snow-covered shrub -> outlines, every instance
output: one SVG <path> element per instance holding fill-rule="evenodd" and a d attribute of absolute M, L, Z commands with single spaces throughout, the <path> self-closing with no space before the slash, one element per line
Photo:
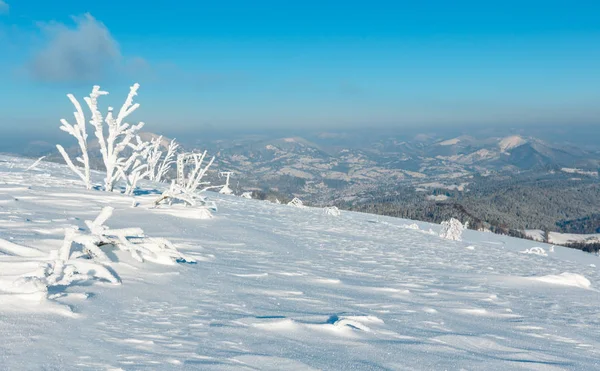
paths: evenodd
<path fill-rule="evenodd" d="M 170 167 L 175 163 L 175 156 L 179 146 L 174 139 L 170 142 L 165 155 L 163 157 L 163 152 L 161 149 L 162 136 L 157 138 L 153 138 L 149 144 L 149 150 L 147 156 L 148 171 L 149 173 L 148 178 L 153 181 L 159 182 L 163 181 L 168 172 Z"/>
<path fill-rule="evenodd" d="M 136 188 L 139 180 L 149 177 L 150 173 L 148 163 L 148 158 L 151 144 L 147 142 L 142 141 L 140 137 L 136 136 L 136 143 L 128 143 L 131 150 L 129 157 L 118 158 L 117 167 L 121 179 L 125 180 L 126 184 L 125 195 L 132 195 Z"/>
<path fill-rule="evenodd" d="M 225 184 L 219 191 L 220 194 L 224 194 L 229 195 L 233 194 L 233 190 L 229 187 L 230 177 L 232 173 L 233 172 L 221 172 L 220 171 L 219 176 L 226 176 L 226 182 Z"/>
<path fill-rule="evenodd" d="M 533 248 L 522 250 L 524 251 L 520 251 L 520 253 L 527 254 L 531 254 L 543 256 L 548 256 L 546 252 L 543 248 L 539 247 L 531 247 Z"/>
<path fill-rule="evenodd" d="M 288 205 L 300 208 L 304 207 L 303 202 L 298 198 L 296 197 L 289 202 L 288 201 Z"/>
<path fill-rule="evenodd" d="M 243 192 L 240 197 L 248 199 L 252 199 L 252 192 L 248 191 L 249 192 Z"/>
<path fill-rule="evenodd" d="M 199 204 L 203 206 L 209 206 L 208 200 L 200 194 L 210 189 L 219 188 L 223 186 L 209 186 L 210 182 L 202 181 L 207 172 L 214 161 L 214 155 L 205 166 L 204 161 L 207 153 L 205 150 L 202 154 L 195 153 L 179 154 L 177 160 L 177 182 L 173 181 L 169 189 L 164 192 L 159 199 L 155 200 L 155 205 L 159 205 L 162 201 L 168 201 L 170 205 L 174 200 L 183 202 L 190 206 L 195 206 Z M 193 166 L 188 173 L 185 169 L 186 165 L 190 161 Z M 212 203 L 212 209 L 216 210 L 216 206 Z M 200 185 L 204 187 L 199 189 Z"/>
<path fill-rule="evenodd" d="M 102 262 L 110 261 L 108 257 L 101 247 L 109 245 L 130 253 L 133 258 L 141 262 L 149 261 L 161 264 L 173 264 L 177 262 L 195 262 L 194 259 L 185 256 L 178 251 L 171 242 L 165 239 L 147 237 L 142 229 L 138 228 L 111 229 L 103 224 L 112 216 L 114 208 L 110 207 L 105 207 L 94 221 L 84 221 L 90 231 L 83 233 L 73 229 L 66 229 L 65 239 L 59 253 L 60 260 L 68 260 L 80 257 L 87 257 Z"/>
<path fill-rule="evenodd" d="M 112 107 L 109 107 L 106 117 L 101 114 L 98 107 L 98 98 L 109 93 L 100 90 L 99 86 L 94 86 L 89 96 L 84 98 L 91 112 L 90 124 L 95 128 L 94 134 L 97 138 L 106 172 L 104 189 L 109 192 L 113 191 L 115 183 L 122 174 L 121 165 L 128 160 L 120 158 L 121 153 L 126 149 L 144 124 L 141 122 L 136 125 L 131 125 L 123 121 L 139 107 L 138 103 L 133 104 L 133 99 L 140 85 L 136 83 L 131 87 L 128 95 L 118 114 L 114 116 Z M 76 167 L 62 146 L 56 145 L 67 164 L 84 182 L 87 188 L 91 188 L 89 159 L 87 141 L 88 136 L 86 131 L 85 116 L 79 103 L 72 94 L 68 94 L 69 98 L 75 107 L 75 114 L 76 124 L 70 125 L 65 119 L 61 120 L 61 130 L 73 135 L 78 141 L 82 155 L 76 159 L 84 168 L 83 173 Z"/>
<path fill-rule="evenodd" d="M 463 224 L 458 220 L 452 217 L 449 221 L 445 221 L 441 223 L 442 228 L 441 229 L 439 236 L 448 240 L 461 241 L 462 237 L 463 230 L 467 228 L 468 223 Z"/>
<path fill-rule="evenodd" d="M 340 210 L 335 206 L 330 206 L 332 207 L 326 207 L 323 209 L 325 215 L 336 216 L 340 216 L 341 214 Z"/>

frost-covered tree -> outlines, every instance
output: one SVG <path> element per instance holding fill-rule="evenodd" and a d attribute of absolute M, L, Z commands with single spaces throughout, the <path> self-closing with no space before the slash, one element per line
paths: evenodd
<path fill-rule="evenodd" d="M 90 123 L 95 129 L 94 133 L 98 141 L 106 172 L 104 188 L 107 191 L 113 191 L 115 184 L 122 172 L 119 168 L 120 155 L 125 150 L 144 124 L 141 122 L 136 125 L 131 125 L 123 121 L 139 107 L 138 103 L 133 104 L 133 99 L 137 94 L 139 83 L 132 86 L 124 103 L 115 117 L 112 107 L 109 107 L 106 117 L 102 115 L 98 107 L 98 98 L 109 93 L 102 91 L 98 85 L 94 86 L 89 96 L 84 99 L 91 113 Z M 62 146 L 56 145 L 67 164 L 84 182 L 87 188 L 91 188 L 89 159 L 87 141 L 88 136 L 86 131 L 85 116 L 79 103 L 72 94 L 68 94 L 69 98 L 74 105 L 76 110 L 74 114 L 77 124 L 71 125 L 63 118 L 61 129 L 77 138 L 82 155 L 76 159 L 84 168 L 83 172 L 76 167 Z"/>
<path fill-rule="evenodd" d="M 442 227 L 439 236 L 448 240 L 461 241 L 462 237 L 463 230 L 468 227 L 468 222 L 464 225 L 458 220 L 452 217 L 450 220 L 442 222 L 441 225 Z"/>
<path fill-rule="evenodd" d="M 90 165 L 88 151 L 86 126 L 85 117 L 81 105 L 72 94 L 68 94 L 67 96 L 75 107 L 74 115 L 76 123 L 72 125 L 65 119 L 60 120 L 61 124 L 60 129 L 66 132 L 76 138 L 82 155 L 76 158 L 76 162 L 83 166 L 83 171 L 80 170 L 73 162 L 63 147 L 57 144 L 56 146 L 58 150 L 71 170 L 82 179 L 87 189 L 91 189 L 92 186 L 90 178 Z M 90 96 L 91 100 L 94 90 Z"/>

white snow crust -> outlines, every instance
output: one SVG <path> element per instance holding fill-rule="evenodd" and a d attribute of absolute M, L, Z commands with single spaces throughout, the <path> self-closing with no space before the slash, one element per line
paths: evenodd
<path fill-rule="evenodd" d="M 154 208 L 153 203 L 165 186 L 146 182 L 141 186 L 149 192 L 133 198 L 116 193 L 86 190 L 66 166 L 41 162 L 26 172 L 34 160 L 0 156 L 0 370 L 462 370 L 598 370 L 600 355 L 600 308 L 598 256 L 556 246 L 553 250 L 543 243 L 465 230 L 459 241 L 440 238 L 441 225 L 349 212 L 332 217 L 319 208 L 299 208 L 214 193 L 205 194 L 219 206 L 211 219 L 194 218 L 197 207 Z M 65 261 L 52 253 L 62 247 L 66 229 L 76 225 L 80 234 L 87 230 L 86 220 L 93 221 L 107 205 L 115 209 L 106 224 L 111 230 L 143 230 L 148 238 L 166 239 L 189 260 L 168 265 L 136 260 L 129 251 L 99 246 L 106 255 L 104 262 L 82 257 Z M 95 184 L 102 184 L 102 174 L 91 173 Z"/>

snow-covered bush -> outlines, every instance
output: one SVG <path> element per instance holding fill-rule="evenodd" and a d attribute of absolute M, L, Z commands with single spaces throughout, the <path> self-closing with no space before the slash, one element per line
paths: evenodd
<path fill-rule="evenodd" d="M 295 206 L 293 207 L 303 208 L 304 206 L 303 202 L 298 198 L 296 197 L 289 202 L 288 203 L 289 206 Z"/>
<path fill-rule="evenodd" d="M 129 157 L 118 158 L 117 168 L 121 179 L 125 180 L 126 184 L 125 195 L 132 195 L 136 188 L 139 180 L 149 177 L 150 173 L 149 169 L 148 160 L 150 148 L 150 143 L 142 141 L 140 137 L 136 136 L 136 143 L 128 143 L 131 150 Z"/>
<path fill-rule="evenodd" d="M 164 192 L 159 199 L 155 200 L 155 205 L 158 205 L 164 201 L 168 201 L 170 205 L 174 201 L 180 201 L 185 203 L 190 206 L 195 206 L 199 204 L 203 206 L 208 206 L 209 204 L 201 194 L 210 189 L 219 188 L 223 186 L 209 186 L 210 182 L 203 181 L 203 179 L 215 159 L 214 155 L 204 166 L 204 162 L 207 152 L 206 150 L 202 154 L 196 153 L 188 153 L 178 155 L 177 162 L 177 182 L 173 181 L 169 189 Z M 192 163 L 192 168 L 186 172 L 186 164 Z M 214 202 L 212 208 L 215 209 Z"/>
<path fill-rule="evenodd" d="M 149 144 L 149 148 L 147 156 L 148 172 L 148 178 L 153 181 L 159 182 L 163 181 L 169 170 L 172 165 L 175 164 L 175 156 L 179 146 L 174 139 L 170 142 L 165 155 L 163 157 L 163 152 L 161 149 L 162 136 L 155 138 L 153 138 Z"/>
<path fill-rule="evenodd" d="M 449 221 L 445 221 L 441 223 L 442 228 L 441 229 L 439 236 L 448 240 L 461 241 L 462 237 L 463 230 L 468 227 L 468 222 L 464 225 L 458 220 L 452 217 Z"/>
<path fill-rule="evenodd" d="M 67 260 L 80 257 L 90 258 L 102 262 L 108 262 L 109 258 L 101 247 L 109 245 L 130 253 L 133 258 L 141 262 L 149 261 L 161 264 L 173 264 L 177 262 L 195 262 L 193 258 L 186 257 L 177 250 L 170 241 L 162 238 L 153 238 L 147 237 L 142 229 L 138 228 L 111 229 L 103 224 L 112 216 L 114 208 L 110 207 L 105 207 L 94 221 L 84 221 L 89 230 L 83 233 L 75 229 L 66 229 L 65 239 L 59 253 L 60 260 Z"/>
<path fill-rule="evenodd" d="M 128 160 L 120 158 L 121 153 L 129 146 L 132 140 L 145 124 L 141 122 L 134 126 L 123 121 L 139 107 L 138 103 L 133 104 L 133 99 L 140 85 L 136 83 L 131 87 L 128 95 L 118 114 L 114 116 L 112 107 L 109 107 L 106 117 L 101 114 L 98 107 L 98 98 L 109 93 L 100 90 L 99 86 L 94 86 L 89 96 L 84 98 L 91 112 L 90 124 L 95 128 L 94 133 L 98 141 L 106 173 L 104 188 L 107 192 L 113 191 L 116 181 L 122 176 L 123 170 L 120 166 Z M 72 135 L 77 139 L 82 155 L 75 160 L 85 167 L 83 172 L 75 166 L 62 146 L 56 145 L 67 164 L 84 182 L 87 188 L 91 188 L 89 158 L 87 141 L 88 137 L 85 122 L 85 116 L 79 103 L 72 94 L 68 95 L 76 110 L 74 114 L 77 123 L 71 126 L 65 119 L 61 120 L 62 125 L 60 129 Z"/>
<path fill-rule="evenodd" d="M 340 216 L 341 214 L 340 210 L 335 206 L 330 206 L 332 207 L 326 207 L 323 209 L 325 215 L 336 216 Z"/>
<path fill-rule="evenodd" d="M 520 253 L 527 254 L 531 254 L 543 256 L 548 256 L 545 250 L 541 247 L 531 247 L 533 248 L 522 250 L 524 251 L 520 251 Z"/>
<path fill-rule="evenodd" d="M 219 191 L 220 194 L 224 194 L 229 195 L 233 194 L 233 190 L 229 187 L 230 177 L 232 173 L 233 172 L 221 172 L 220 171 L 219 176 L 225 176 L 226 178 L 226 182 L 225 184 Z"/>
<path fill-rule="evenodd" d="M 252 199 L 252 192 L 248 191 L 249 192 L 243 192 L 240 197 L 248 199 Z"/>

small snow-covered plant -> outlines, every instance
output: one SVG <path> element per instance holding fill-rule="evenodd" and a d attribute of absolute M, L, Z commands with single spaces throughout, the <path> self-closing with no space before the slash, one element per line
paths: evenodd
<path fill-rule="evenodd" d="M 340 210 L 335 206 L 330 206 L 332 207 L 326 207 L 323 209 L 325 215 L 336 216 L 340 216 L 341 214 Z"/>
<path fill-rule="evenodd" d="M 163 157 L 163 151 L 161 150 L 162 136 L 151 139 L 147 160 L 149 174 L 148 176 L 150 180 L 158 182 L 163 181 L 170 168 L 175 162 L 175 158 L 176 152 L 179 147 L 179 145 L 174 139 L 170 142 L 165 155 Z"/>
<path fill-rule="evenodd" d="M 288 205 L 300 208 L 304 207 L 303 202 L 298 198 L 296 197 L 289 202 L 288 201 Z"/>
<path fill-rule="evenodd" d="M 90 179 L 90 165 L 88 151 L 86 126 L 85 117 L 81 105 L 72 94 L 68 94 L 67 96 L 75 107 L 74 118 L 75 116 L 76 123 L 72 125 L 65 119 L 60 120 L 61 124 L 60 129 L 66 132 L 76 138 L 82 154 L 74 160 L 84 167 L 82 172 L 73 162 L 65 150 L 61 145 L 57 144 L 56 147 L 71 170 L 82 179 L 87 189 L 91 189 L 92 185 Z M 92 91 L 90 98 L 96 99 L 93 95 L 99 93 Z"/>
<path fill-rule="evenodd" d="M 213 163 L 215 158 L 214 156 L 204 165 L 204 161 L 206 157 L 207 151 L 200 153 L 189 153 L 179 154 L 177 158 L 177 182 L 173 181 L 169 189 L 163 193 L 159 199 L 154 202 L 157 205 L 164 201 L 171 203 L 175 200 L 181 201 L 190 206 L 196 206 L 198 202 L 204 207 L 208 204 L 205 197 L 201 196 L 202 193 L 210 189 L 219 188 L 223 186 L 209 186 L 210 182 L 203 181 L 204 177 Z M 191 170 L 186 171 L 186 165 L 192 164 Z"/>
<path fill-rule="evenodd" d="M 520 253 L 527 254 L 531 254 L 543 256 L 548 256 L 545 250 L 541 247 L 531 247 L 533 248 L 522 250 L 524 251 L 520 251 Z"/>
<path fill-rule="evenodd" d="M 250 191 L 246 192 L 243 192 L 240 197 L 248 199 L 252 199 L 252 192 Z"/>
<path fill-rule="evenodd" d="M 204 161 L 207 154 L 207 150 L 202 153 L 190 153 L 177 155 L 177 184 L 188 192 L 193 193 L 202 185 L 207 185 L 211 183 L 202 181 L 215 159 L 214 155 L 204 166 Z M 193 165 L 192 169 L 187 174 L 185 170 L 188 163 Z M 220 186 L 211 186 L 203 188 L 201 192 L 212 188 L 216 188 Z"/>
<path fill-rule="evenodd" d="M 151 143 L 142 141 L 140 137 L 136 135 L 136 143 L 129 143 L 129 147 L 131 148 L 131 153 L 129 157 L 119 158 L 117 162 L 117 169 L 121 179 L 125 180 L 126 184 L 125 195 L 132 195 L 136 188 L 139 180 L 149 177 L 150 172 L 147 161 L 149 154 Z"/>
<path fill-rule="evenodd" d="M 187 262 L 194 263 L 195 260 L 184 255 L 177 250 L 171 242 L 163 238 L 151 238 L 146 236 L 141 228 L 134 228 L 112 229 L 103 224 L 111 217 L 114 209 L 110 207 L 105 207 L 94 221 L 84 221 L 90 231 L 86 233 L 80 233 L 74 229 L 66 231 L 64 243 L 59 252 L 60 257 L 64 260 L 84 256 L 100 261 L 109 261 L 108 257 L 101 247 L 108 245 L 130 253 L 133 258 L 141 262 L 149 261 L 161 264 L 173 264 L 177 262 Z"/>
<path fill-rule="evenodd" d="M 452 217 L 450 220 L 442 222 L 441 225 L 442 227 L 439 236 L 448 240 L 461 241 L 462 237 L 463 230 L 468 227 L 468 222 L 464 225 L 458 220 Z"/>
<path fill-rule="evenodd" d="M 226 178 L 226 182 L 225 184 L 219 191 L 220 194 L 225 194 L 229 195 L 233 194 L 233 190 L 229 187 L 230 179 L 231 174 L 233 174 L 233 172 L 221 172 L 220 171 L 219 176 L 225 176 Z"/>

